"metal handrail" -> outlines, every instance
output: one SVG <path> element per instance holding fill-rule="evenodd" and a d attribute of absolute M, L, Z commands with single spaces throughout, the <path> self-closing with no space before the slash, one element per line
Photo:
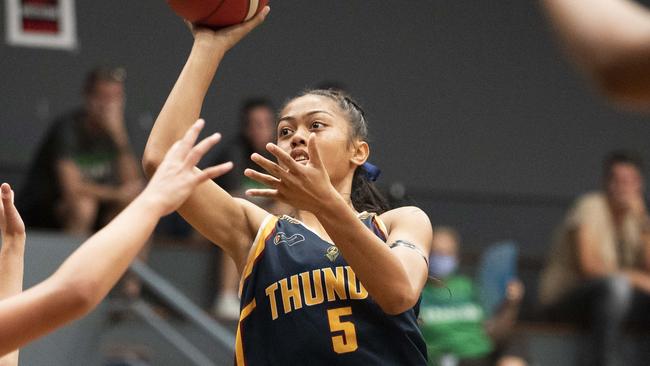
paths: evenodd
<path fill-rule="evenodd" d="M 165 279 L 140 260 L 136 260 L 131 264 L 130 271 L 140 278 L 148 288 L 165 302 L 174 310 L 182 315 L 216 341 L 227 350 L 234 353 L 235 349 L 235 336 L 226 328 L 207 315 L 203 310 L 196 305 L 186 296 Z"/>
<path fill-rule="evenodd" d="M 214 362 L 188 340 L 179 332 L 175 329 L 163 318 L 159 315 L 145 302 L 141 300 L 137 300 L 128 307 L 139 316 L 155 330 L 157 331 L 191 361 L 197 366 L 215 366 Z"/>

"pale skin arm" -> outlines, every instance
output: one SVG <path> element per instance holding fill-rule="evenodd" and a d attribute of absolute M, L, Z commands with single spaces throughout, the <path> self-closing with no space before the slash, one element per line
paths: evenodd
<path fill-rule="evenodd" d="M 24 257 L 24 252 L 26 236 L 24 223 L 14 205 L 14 193 L 9 185 L 5 183 L 1 185 L 0 217 L 0 230 L 2 238 L 2 246 L 0 249 L 0 301 L 12 296 L 18 294 L 22 291 L 23 281 Z M 0 358 L 0 366 L 14 366 L 18 365 L 19 355 L 18 349 Z"/>
<path fill-rule="evenodd" d="M 143 165 L 146 174 L 152 174 L 156 169 L 162 157 L 176 139 L 184 133 L 200 113 L 204 99 L 218 66 L 226 52 L 263 21 L 269 10 L 268 6 L 250 21 L 218 31 L 214 31 L 202 28 L 193 29 L 195 41 L 188 59 L 179 77 L 161 111 L 152 130 L 144 152 Z M 212 242 L 222 247 L 227 254 L 233 258 L 239 271 L 243 270 L 255 234 L 267 212 L 255 206 L 245 204 L 240 200 L 236 200 L 211 180 L 201 184 L 178 211 L 191 225 Z"/>
<path fill-rule="evenodd" d="M 253 155 L 252 159 L 270 174 L 264 174 L 248 168 L 245 173 L 249 177 L 272 188 L 268 189 L 253 189 L 246 192 L 251 195 L 276 198 L 285 202 L 298 209 L 309 211 L 314 214 L 375 301 L 388 314 L 399 314 L 411 308 L 415 305 L 426 282 L 428 271 L 424 257 L 429 254 L 433 237 L 432 228 L 426 213 L 414 207 L 405 207 L 389 211 L 380 217 L 386 223 L 388 232 L 387 244 L 400 240 L 409 242 L 417 246 L 420 251 L 403 247 L 391 249 L 360 221 L 348 202 L 336 190 L 332 185 L 318 153 L 316 135 L 312 133 L 307 144 L 310 159 L 308 164 L 304 166 L 296 162 L 284 151 L 274 144 L 267 144 L 268 149 L 286 169 L 258 154 Z"/>
<path fill-rule="evenodd" d="M 592 0 L 588 2 L 573 0 L 541 0 L 554 28 L 567 52 L 581 69 L 594 79 L 601 89 L 617 102 L 634 107 L 650 108 L 650 12 L 639 4 L 629 0 Z"/>
<path fill-rule="evenodd" d="M 233 167 L 228 163 L 208 168 L 202 171 L 193 168 L 206 151 L 218 141 L 219 135 L 212 135 L 193 147 L 204 122 L 198 121 L 169 151 L 145 190 L 120 214 L 107 226 L 89 239 L 66 260 L 53 275 L 41 283 L 22 293 L 0 301 L 0 356 L 5 354 L 91 311 L 106 295 L 122 275 L 149 237 L 160 217 L 174 211 L 190 194 L 195 187 L 202 182 L 223 174 Z"/>

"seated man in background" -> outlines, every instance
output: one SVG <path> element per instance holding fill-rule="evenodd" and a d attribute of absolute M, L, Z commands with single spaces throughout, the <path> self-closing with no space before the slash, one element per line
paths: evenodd
<path fill-rule="evenodd" d="M 618 151 L 609 154 L 604 161 L 604 191 L 585 194 L 576 201 L 556 234 L 555 241 L 540 286 L 540 301 L 552 320 L 575 322 L 591 327 L 594 342 L 587 354 L 592 360 L 584 360 L 586 364 L 594 366 L 621 364 L 620 348 L 621 328 L 625 321 L 650 323 L 650 260 L 649 221 L 643 195 L 644 186 L 641 159 L 632 152 Z"/>
<path fill-rule="evenodd" d="M 423 291 L 420 314 L 421 328 L 428 350 L 430 364 L 442 366 L 496 365 L 501 366 L 525 366 L 526 361 L 509 350 L 508 339 L 518 316 L 519 308 L 523 295 L 523 286 L 517 279 L 509 282 L 504 300 L 494 317 L 488 319 L 478 299 L 477 291 L 472 280 L 466 276 L 457 274 L 459 243 L 459 236 L 453 228 L 439 227 L 434 229 L 429 271 L 430 279 Z"/>
<path fill-rule="evenodd" d="M 87 75 L 84 90 L 85 103 L 83 107 L 59 118 L 48 131 L 27 177 L 20 200 L 26 223 L 31 227 L 61 229 L 71 234 L 88 235 L 97 228 L 105 224 L 131 201 L 141 190 L 143 181 L 138 164 L 131 150 L 124 120 L 124 83 L 126 74 L 123 69 L 97 68 Z"/>

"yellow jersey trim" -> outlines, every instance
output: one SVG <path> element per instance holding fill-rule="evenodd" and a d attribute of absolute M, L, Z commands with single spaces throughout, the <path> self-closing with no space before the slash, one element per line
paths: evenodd
<path fill-rule="evenodd" d="M 241 331 L 242 321 L 249 316 L 256 306 L 256 302 L 254 298 L 252 301 L 243 308 L 241 312 L 237 329 L 236 338 L 235 360 L 237 366 L 244 366 L 245 362 L 242 338 Z"/>
<path fill-rule="evenodd" d="M 268 215 L 263 221 L 259 228 L 252 247 L 241 277 L 239 285 L 239 296 L 241 297 L 245 280 L 251 275 L 256 259 L 261 255 L 265 248 L 265 241 L 270 233 L 273 231 L 279 218 L 273 215 Z"/>

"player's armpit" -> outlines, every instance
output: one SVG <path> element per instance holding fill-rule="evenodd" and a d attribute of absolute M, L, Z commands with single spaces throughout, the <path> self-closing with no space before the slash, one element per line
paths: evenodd
<path fill-rule="evenodd" d="M 206 238 L 223 249 L 234 261 L 240 273 L 246 261 L 253 240 L 260 225 L 268 213 L 257 206 L 247 201 L 233 197 L 212 181 L 208 181 L 199 185 L 188 199 L 178 211 L 183 217 L 189 223 Z"/>

